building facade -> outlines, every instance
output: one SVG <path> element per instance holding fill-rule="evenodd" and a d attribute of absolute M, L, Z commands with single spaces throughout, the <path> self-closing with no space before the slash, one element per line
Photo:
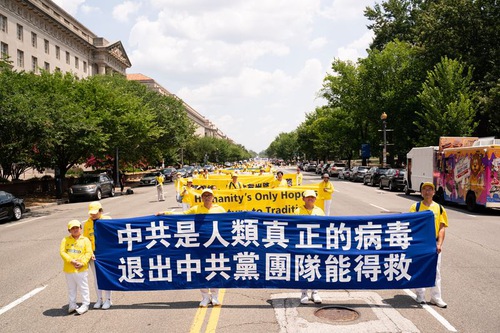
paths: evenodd
<path fill-rule="evenodd" d="M 106 39 L 95 34 L 50 0 L 0 0 L 0 37 L 1 57 L 9 62 L 14 70 L 38 73 L 41 68 L 49 72 L 59 71 L 71 72 L 81 78 L 99 74 L 119 73 L 125 75 L 126 69 L 132 67 L 121 41 L 109 43 Z"/>
<path fill-rule="evenodd" d="M 167 96 L 171 96 L 182 101 L 185 110 L 189 119 L 192 120 L 195 125 L 195 135 L 202 137 L 211 137 L 229 140 L 232 142 L 228 137 L 211 122 L 182 100 L 177 96 L 166 89 L 159 84 L 153 79 L 145 75 L 139 73 L 137 74 L 127 74 L 127 79 L 130 80 L 136 81 L 161 94 Z"/>

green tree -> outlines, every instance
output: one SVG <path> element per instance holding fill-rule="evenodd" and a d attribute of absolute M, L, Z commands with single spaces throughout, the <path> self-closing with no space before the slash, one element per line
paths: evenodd
<path fill-rule="evenodd" d="M 439 136 L 470 136 L 473 132 L 478 123 L 474 121 L 475 115 L 476 93 L 472 88 L 472 69 L 468 68 L 462 63 L 458 61 L 444 57 L 431 73 L 429 71 L 427 79 L 420 94 L 418 96 L 423 106 L 423 110 L 416 114 L 420 117 L 414 123 L 419 130 L 420 135 L 418 144 L 422 145 L 436 145 L 439 141 Z"/>

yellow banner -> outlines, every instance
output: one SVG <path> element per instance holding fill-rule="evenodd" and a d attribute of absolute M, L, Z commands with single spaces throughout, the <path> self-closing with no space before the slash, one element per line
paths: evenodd
<path fill-rule="evenodd" d="M 197 177 L 193 177 L 193 185 L 195 188 L 202 187 L 206 188 L 225 189 L 232 179 L 230 175 L 216 175 L 210 174 L 208 179 Z M 268 173 L 261 175 L 252 175 L 238 174 L 238 181 L 247 188 L 269 188 L 271 182 L 275 179 L 274 175 Z M 289 186 L 296 183 L 296 174 L 284 174 L 283 177 L 287 182 Z M 187 183 L 187 178 L 181 178 L 176 180 L 176 187 L 178 190 Z"/>
<path fill-rule="evenodd" d="M 214 202 L 223 207 L 229 212 L 248 211 L 281 214 L 293 214 L 296 208 L 303 205 L 302 193 L 307 189 L 313 189 L 317 191 L 318 187 L 317 186 L 306 186 L 286 188 L 277 188 L 273 189 L 259 188 L 261 189 L 253 188 L 254 189 L 247 188 L 236 190 L 214 190 Z M 195 190 L 196 194 L 193 199 L 193 205 L 202 204 L 201 197 L 201 190 Z M 323 200 L 318 198 L 315 204 L 323 209 L 324 205 Z"/>

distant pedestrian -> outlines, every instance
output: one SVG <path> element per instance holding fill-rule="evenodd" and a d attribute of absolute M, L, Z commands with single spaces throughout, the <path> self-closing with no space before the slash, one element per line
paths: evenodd
<path fill-rule="evenodd" d="M 303 181 L 303 173 L 302 175 L 301 171 L 299 167 L 297 167 L 296 174 L 296 186 L 301 186 Z"/>
<path fill-rule="evenodd" d="M 66 278 L 69 299 L 68 312 L 69 314 L 76 311 L 80 315 L 88 311 L 90 303 L 90 296 L 88 282 L 88 265 L 93 254 L 90 240 L 82 235 L 82 229 L 80 221 L 76 220 L 71 220 L 67 226 L 68 231 L 70 235 L 62 239 L 60 246 L 60 254 L 64 263 L 63 270 L 65 274 Z M 77 295 L 79 291 L 82 298 L 82 303 L 80 307 L 77 306 Z"/>
<path fill-rule="evenodd" d="M 433 197 L 435 193 L 435 187 L 433 183 L 425 181 L 421 187 L 421 194 L 424 199 L 420 202 L 414 203 L 410 208 L 410 212 L 416 212 L 430 210 L 434 213 L 435 234 L 438 257 L 436 272 L 435 286 L 431 288 L 431 296 L 430 303 L 442 308 L 446 308 L 447 304 L 442 300 L 441 289 L 441 276 L 440 272 L 441 262 L 441 256 L 442 248 L 445 237 L 445 230 L 448 226 L 448 220 L 446 211 L 443 206 L 433 201 Z M 425 288 L 418 288 L 416 291 L 416 301 L 421 304 L 425 304 Z"/>
<path fill-rule="evenodd" d="M 164 176 L 161 174 L 163 173 L 158 172 L 156 175 L 155 179 L 156 181 L 156 186 L 158 198 L 158 201 L 164 201 L 164 194 L 163 190 Z"/>
<path fill-rule="evenodd" d="M 125 176 L 123 172 L 121 170 L 119 173 L 120 192 L 121 193 L 123 193 L 125 184 Z"/>

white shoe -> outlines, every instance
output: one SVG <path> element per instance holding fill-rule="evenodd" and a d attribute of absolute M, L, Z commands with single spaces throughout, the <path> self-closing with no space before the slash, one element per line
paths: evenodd
<path fill-rule="evenodd" d="M 103 303 L 102 308 L 104 310 L 106 310 L 110 308 L 111 306 L 111 301 L 108 299 Z"/>
<path fill-rule="evenodd" d="M 447 303 L 446 303 L 440 298 L 431 298 L 430 303 L 437 306 L 441 308 L 447 308 Z"/>
<path fill-rule="evenodd" d="M 102 304 L 102 299 L 98 299 L 94 305 L 93 304 L 93 309 L 99 309 L 101 308 L 103 303 Z"/>
<path fill-rule="evenodd" d="M 416 300 L 417 303 L 422 304 L 426 304 L 425 300 L 425 296 L 423 295 L 417 295 L 415 300 Z"/>
<path fill-rule="evenodd" d="M 322 302 L 322 301 L 321 297 L 320 297 L 318 292 L 313 292 L 312 295 L 312 299 L 315 304 L 321 304 Z"/>
<path fill-rule="evenodd" d="M 303 293 L 301 294 L 300 303 L 303 304 L 308 304 L 309 300 L 309 297 L 307 293 Z"/>
<path fill-rule="evenodd" d="M 80 315 L 81 315 L 88 311 L 88 305 L 81 305 L 80 307 L 76 309 L 76 312 Z"/>
<path fill-rule="evenodd" d="M 70 314 L 76 311 L 78 307 L 76 304 L 70 304 L 68 307 L 68 314 Z"/>
<path fill-rule="evenodd" d="M 199 305 L 201 307 L 207 307 L 210 302 L 211 302 L 210 297 L 208 293 L 203 293 L 202 296 L 202 300 Z"/>
<path fill-rule="evenodd" d="M 211 302 L 213 306 L 217 306 L 221 305 L 221 303 L 218 299 L 218 295 L 214 295 L 212 294 Z"/>

